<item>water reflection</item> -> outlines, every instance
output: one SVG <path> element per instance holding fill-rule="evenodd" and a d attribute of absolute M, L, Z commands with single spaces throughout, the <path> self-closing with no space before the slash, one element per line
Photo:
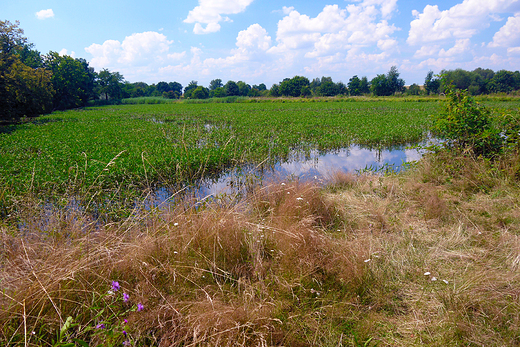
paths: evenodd
<path fill-rule="evenodd" d="M 321 153 L 314 151 L 303 154 L 294 153 L 289 161 L 278 163 L 270 167 L 257 166 L 249 165 L 234 169 L 221 175 L 216 179 L 202 181 L 198 187 L 186 190 L 194 199 L 199 200 L 225 195 L 231 196 L 240 193 L 253 183 L 259 183 L 263 181 L 291 179 L 325 181 L 334 173 L 339 171 L 352 172 L 368 169 L 376 171 L 382 168 L 388 167 L 398 171 L 404 163 L 419 160 L 422 155 L 421 151 L 408 148 L 404 146 L 390 149 L 370 149 L 355 145 L 348 148 L 326 153 Z M 156 193 L 155 199 L 163 202 L 171 196 L 167 189 L 159 189 Z"/>

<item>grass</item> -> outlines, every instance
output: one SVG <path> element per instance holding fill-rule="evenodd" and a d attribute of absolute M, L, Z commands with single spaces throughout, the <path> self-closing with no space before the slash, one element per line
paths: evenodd
<path fill-rule="evenodd" d="M 135 204 L 126 217 L 108 221 L 67 199 L 60 205 L 42 204 L 30 194 L 18 196 L 17 225 L 4 218 L 0 225 L 0 344 L 10 346 L 223 346 L 520 346 L 520 323 L 520 208 L 520 157 L 515 149 L 491 160 L 443 150 L 430 154 L 400 174 L 333 174 L 325 187 L 295 180 L 274 181 L 248 185 L 249 194 L 237 203 L 236 196 L 222 196 L 201 205 L 188 200 L 172 205 L 153 207 Z M 123 154 L 112 161 L 103 162 L 90 191 L 93 196 L 102 188 L 100 181 L 109 178 L 104 168 L 112 168 Z M 291 104 L 302 112 L 302 104 Z M 498 103 L 496 107 L 516 107 Z"/>
<path fill-rule="evenodd" d="M 254 193 L 240 204 L 227 204 L 225 197 L 198 210 L 190 204 L 138 214 L 121 222 L 98 225 L 86 215 L 55 216 L 52 223 L 61 233 L 44 234 L 27 230 L 24 237 L 8 227 L 2 227 L 2 269 L 0 280 L 4 289 L 0 302 L 0 340 L 9 345 L 58 345 L 57 341 L 68 342 L 81 341 L 88 345 L 120 345 L 126 340 L 137 346 L 205 346 L 214 345 L 253 346 L 446 346 L 520 346 L 520 292 L 519 277 L 520 189 L 512 170 L 517 170 L 518 157 L 513 156 L 494 166 L 484 160 L 440 154 L 426 158 L 409 171 L 390 176 L 336 174 L 325 188 L 298 181 L 272 182 L 253 188 Z M 114 280 L 122 287 L 117 293 L 108 294 Z M 68 317 L 72 317 L 68 329 L 63 330 Z M 122 292 L 129 294 L 128 302 L 123 301 Z"/>

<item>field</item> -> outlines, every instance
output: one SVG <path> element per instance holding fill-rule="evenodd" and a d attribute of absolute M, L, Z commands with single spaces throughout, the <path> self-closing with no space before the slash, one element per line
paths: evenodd
<path fill-rule="evenodd" d="M 228 104 L 167 104 L 110 106 L 57 113 L 5 130 L 0 136 L 0 201 L 3 215 L 0 224 L 0 345 L 13 346 L 475 346 L 520 346 L 520 185 L 520 157 L 516 151 L 492 160 L 442 151 L 428 155 L 404 172 L 389 175 L 336 173 L 323 185 L 289 179 L 251 184 L 247 195 L 238 202 L 225 195 L 202 206 L 186 200 L 163 208 L 140 208 L 136 202 L 158 186 L 183 187 L 206 175 L 217 175 L 224 169 L 248 163 L 262 163 L 267 167 L 300 151 L 338 149 L 355 143 L 374 148 L 417 142 L 429 136 L 430 114 L 442 113 L 442 102 L 436 99 L 411 100 L 399 99 L 260 102 Z M 496 116 L 509 112 L 518 118 L 517 100 L 483 100 Z"/>
<path fill-rule="evenodd" d="M 175 104 L 111 106 L 55 113 L 17 127 L 8 128 L 0 137 L 0 208 L 4 215 L 13 214 L 11 209 L 17 198 L 30 194 L 43 199 L 63 200 L 63 196 L 91 202 L 94 193 L 97 208 L 132 201 L 145 189 L 159 185 L 168 186 L 191 184 L 204 176 L 216 176 L 225 169 L 248 163 L 262 163 L 266 166 L 286 159 L 296 151 L 304 152 L 313 149 L 324 151 L 347 147 L 353 143 L 369 146 L 386 146 L 405 143 L 416 143 L 427 136 L 428 115 L 436 112 L 439 102 L 398 102 L 386 101 L 344 102 L 280 102 L 217 104 Z"/>

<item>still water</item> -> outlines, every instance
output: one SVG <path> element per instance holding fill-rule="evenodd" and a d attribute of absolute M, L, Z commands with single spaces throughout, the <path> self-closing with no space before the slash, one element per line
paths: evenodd
<path fill-rule="evenodd" d="M 173 189 L 160 188 L 156 190 L 154 195 L 146 204 L 162 205 L 166 202 L 172 202 L 180 195 L 188 195 L 197 200 L 202 200 L 225 195 L 232 196 L 244 192 L 247 186 L 253 183 L 259 183 L 272 180 L 276 181 L 291 180 L 297 179 L 301 181 L 313 180 L 319 183 L 326 182 L 335 172 L 358 172 L 366 170 L 379 171 L 387 168 L 398 172 L 404 164 L 419 160 L 422 155 L 422 151 L 404 146 L 387 149 L 370 149 L 355 145 L 351 147 L 321 154 L 317 151 L 312 151 L 304 155 L 295 152 L 288 161 L 276 163 L 275 165 L 268 167 L 248 165 L 233 169 L 222 174 L 217 179 L 207 179 L 202 181 L 196 186 L 184 188 L 182 194 L 175 194 Z"/>

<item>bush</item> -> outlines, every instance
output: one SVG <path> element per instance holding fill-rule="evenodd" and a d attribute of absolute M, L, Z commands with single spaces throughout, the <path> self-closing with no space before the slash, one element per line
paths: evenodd
<path fill-rule="evenodd" d="M 498 154 L 502 149 L 502 140 L 500 136 L 500 130 L 492 126 L 492 119 L 489 110 L 482 106 L 469 96 L 467 90 L 456 90 L 453 86 L 449 86 L 446 91 L 447 101 L 444 113 L 436 117 L 433 128 L 435 134 L 447 140 L 446 145 L 451 148 L 456 150 L 469 152 L 477 156 L 481 155 L 488 157 Z"/>

